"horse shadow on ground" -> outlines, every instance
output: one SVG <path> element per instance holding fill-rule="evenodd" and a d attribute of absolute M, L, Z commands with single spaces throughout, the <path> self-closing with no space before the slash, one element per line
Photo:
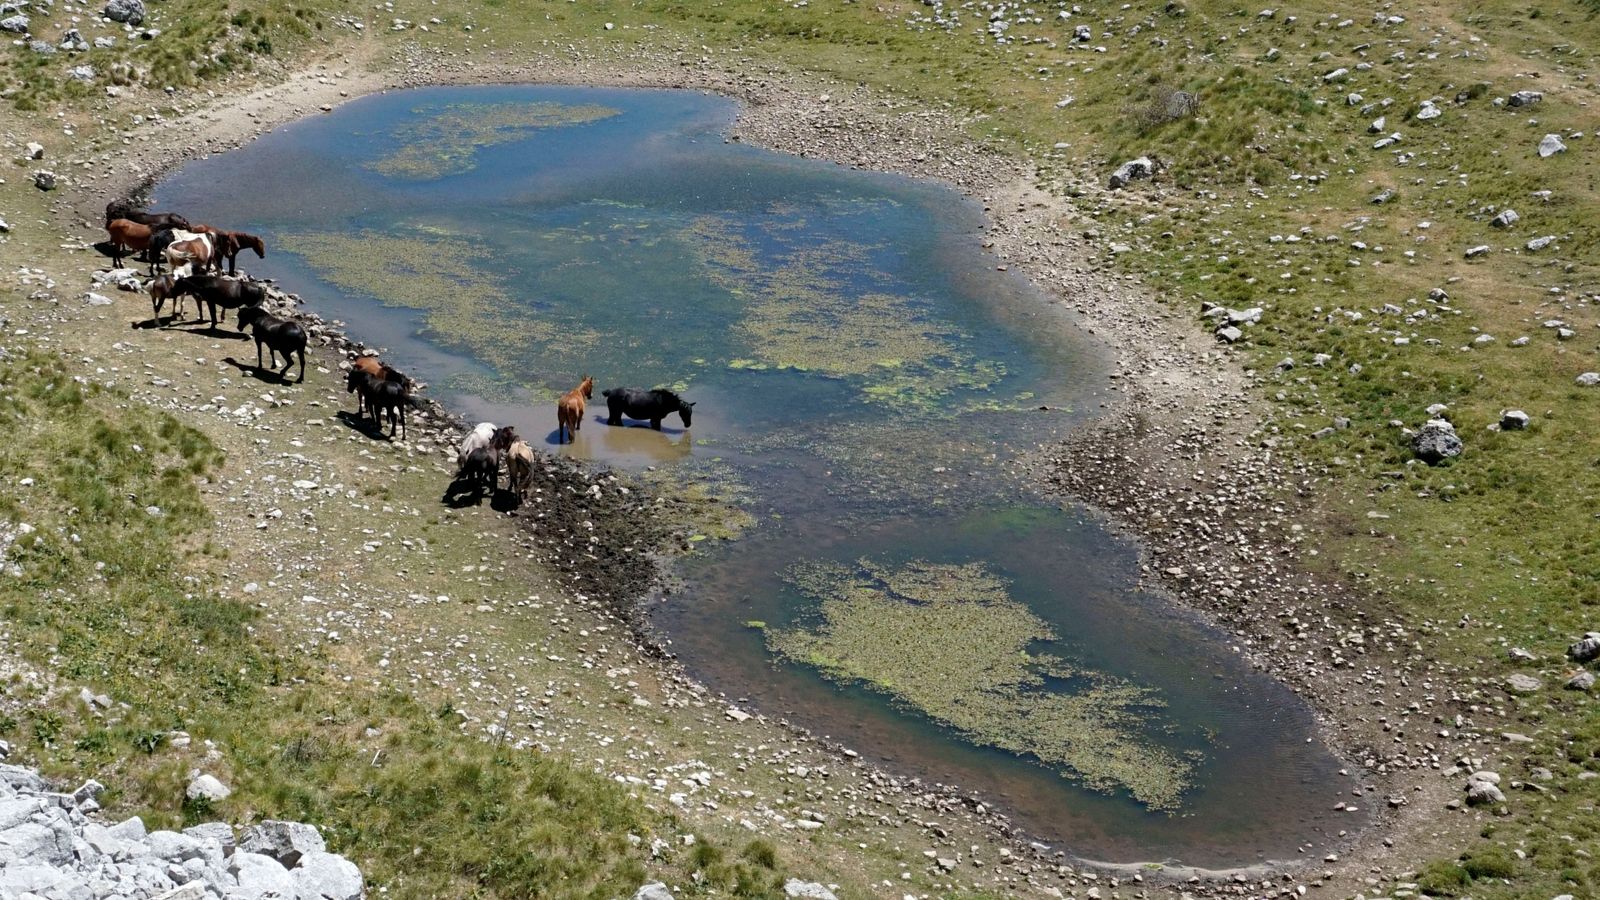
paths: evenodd
<path fill-rule="evenodd" d="M 260 381 L 284 385 L 288 385 L 296 383 L 274 369 L 237 360 L 229 356 L 223 358 L 223 362 L 233 366 L 242 373 Z"/>
<path fill-rule="evenodd" d="M 371 439 L 390 441 L 395 440 L 384 429 L 383 422 L 365 414 L 342 409 L 336 412 L 336 418 L 347 427 Z"/>
<path fill-rule="evenodd" d="M 486 498 L 489 502 L 490 508 L 497 512 L 506 513 L 512 512 L 520 506 L 521 502 L 515 492 L 496 486 L 486 491 L 481 484 L 469 477 L 457 476 L 451 480 L 440 501 L 455 510 L 472 506 L 480 506 Z"/>

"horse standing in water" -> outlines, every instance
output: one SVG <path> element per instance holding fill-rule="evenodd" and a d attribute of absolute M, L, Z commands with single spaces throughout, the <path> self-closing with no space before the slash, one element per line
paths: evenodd
<path fill-rule="evenodd" d="M 575 433 L 579 428 L 585 412 L 587 399 L 592 398 L 593 376 L 585 375 L 577 387 L 563 394 L 558 401 L 558 443 L 566 443 L 575 440 Z"/>
<path fill-rule="evenodd" d="M 622 425 L 623 415 L 630 418 L 649 420 L 651 428 L 660 431 L 663 417 L 674 412 L 679 414 L 685 428 L 690 428 L 691 410 L 695 403 L 683 401 L 675 392 L 664 389 L 613 388 L 602 392 L 607 402 L 609 415 L 607 424 L 613 426 Z"/>

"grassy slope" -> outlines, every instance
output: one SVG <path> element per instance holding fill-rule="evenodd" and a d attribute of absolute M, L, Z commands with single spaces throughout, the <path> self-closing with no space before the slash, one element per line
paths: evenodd
<path fill-rule="evenodd" d="M 1527 852 L 1508 889 L 1480 883 L 1473 892 L 1558 892 L 1562 882 L 1600 883 L 1593 859 L 1573 852 L 1596 838 L 1581 811 L 1594 805 L 1597 780 L 1577 781 L 1577 770 L 1596 770 L 1600 731 L 1587 696 L 1556 691 L 1513 702 L 1492 686 L 1471 681 L 1504 673 L 1504 646 L 1523 643 L 1548 661 L 1577 633 L 1596 626 L 1600 554 L 1594 541 L 1600 438 L 1593 427 L 1600 393 L 1573 387 L 1575 374 L 1596 368 L 1597 164 L 1590 134 L 1553 159 L 1539 160 L 1532 150 L 1544 132 L 1592 129 L 1600 19 L 1592 3 L 1395 6 L 1401 25 L 1370 22 L 1371 11 L 1318 1 L 1258 19 L 1259 9 L 1206 0 L 1184 4 L 1079 3 L 1081 12 L 1058 22 L 1059 3 L 1032 4 L 1041 24 L 1014 25 L 1004 46 L 980 36 L 986 15 L 966 10 L 955 29 L 912 20 L 935 12 L 923 4 L 703 2 L 549 3 L 490 0 L 452 13 L 477 25 L 470 37 L 451 27 L 403 38 L 462 49 L 570 42 L 585 50 L 618 45 L 678 46 L 717 65 L 763 57 L 983 113 L 972 133 L 1037 159 L 1062 192 L 1075 193 L 1120 158 L 1153 151 L 1168 165 L 1158 192 L 1142 186 L 1111 202 L 1089 192 L 1082 202 L 1102 240 L 1132 246 L 1116 263 L 1144 276 L 1176 309 L 1198 312 L 1200 300 L 1267 307 L 1242 351 L 1263 372 L 1286 355 L 1299 365 L 1265 391 L 1284 450 L 1329 468 L 1322 503 L 1328 565 L 1367 580 L 1410 616 L 1452 625 L 1469 613 L 1478 627 L 1441 629 L 1432 653 L 1460 662 L 1460 710 L 1489 718 L 1500 708 L 1537 739 L 1525 757 L 1558 773 L 1551 794 L 1517 796 L 1518 815 L 1494 828 L 1491 842 Z M 1396 419 L 1414 428 L 1434 402 L 1446 402 L 1469 448 L 1463 458 L 1435 470 L 1410 463 Z M 251 30 L 227 27 L 233 11 L 172 2 L 199 22 L 185 40 L 217 50 L 247 44 Z M 1184 87 L 1201 97 L 1198 116 L 1155 125 L 1137 113 L 1160 84 Z M 1528 434 L 1486 432 L 1503 407 L 1522 407 L 1535 417 Z M 1380 113 L 1405 139 L 1390 151 L 1374 150 L 1365 125 Z M 1526 87 L 1545 91 L 1542 105 L 1519 111 L 1495 108 L 1491 99 Z M 1508 234 L 1489 227 L 1491 210 L 1509 204 L 1524 217 Z M 273 24 L 277 52 L 320 32 Z M 1353 427 L 1321 441 L 1306 436 L 1336 416 L 1350 416 Z M 425 22 L 437 7 L 401 2 L 392 15 Z M 1421 100 L 1435 97 L 1446 114 L 1429 122 L 1412 118 Z M 1563 343 L 1538 323 L 1559 316 L 1578 336 Z M 1082 22 L 1094 28 L 1088 48 L 1069 51 L 1071 29 Z M 1560 239 L 1539 255 L 1520 250 L 1526 240 L 1547 233 Z M 1465 262 L 1460 251 L 1484 242 L 1496 249 L 1483 261 Z M 1347 80 L 1329 84 L 1321 76 L 1341 66 L 1353 70 Z M 1398 196 L 1380 207 L 1367 199 L 1386 186 Z M 1450 292 L 1444 306 L 1425 300 L 1433 286 Z M 41 86 L 23 92 L 40 99 L 63 89 Z M 1393 105 L 1363 115 L 1362 106 L 1388 98 Z M 1308 365 L 1316 352 L 1333 356 L 1325 368 Z M 1306 227 L 1303 241 L 1273 243 Z M 1553 190 L 1547 204 L 1529 193 Z"/>

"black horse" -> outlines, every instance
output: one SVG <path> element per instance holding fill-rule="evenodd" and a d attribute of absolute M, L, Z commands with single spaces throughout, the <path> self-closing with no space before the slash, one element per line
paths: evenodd
<path fill-rule="evenodd" d="M 303 382 L 306 359 L 307 334 L 304 328 L 296 321 L 271 315 L 259 306 L 242 306 L 238 313 L 238 325 L 241 330 L 250 329 L 256 344 L 258 355 L 258 369 L 262 367 L 261 352 L 263 344 L 267 347 L 269 360 L 276 369 L 276 356 L 282 356 L 286 363 L 278 373 L 280 378 L 286 380 L 286 373 L 293 363 L 293 355 L 298 355 L 300 366 L 297 382 Z"/>
<path fill-rule="evenodd" d="M 190 222 L 184 216 L 174 213 L 153 213 L 138 209 L 125 201 L 111 201 L 106 208 L 106 220 L 107 224 L 116 219 L 124 219 L 148 226 L 155 230 L 176 228 L 190 230 Z"/>
<path fill-rule="evenodd" d="M 382 417 L 386 415 L 388 419 L 391 439 L 395 436 L 398 424 L 398 432 L 403 439 L 406 434 L 406 412 L 409 407 L 419 406 L 418 401 L 412 396 L 407 382 L 389 380 L 360 369 L 351 369 L 346 380 L 347 393 L 356 393 L 365 406 L 380 435 L 382 431 Z"/>
<path fill-rule="evenodd" d="M 248 306 L 259 306 L 266 301 L 266 288 L 256 283 L 232 279 L 218 275 L 192 275 L 177 279 L 171 297 L 194 296 L 198 303 L 207 305 L 211 326 L 214 330 L 219 324 L 218 309 L 232 309 Z"/>
<path fill-rule="evenodd" d="M 608 425 L 621 425 L 623 417 L 650 421 L 651 428 L 660 431 L 663 417 L 674 412 L 678 413 L 686 430 L 691 426 L 691 413 L 694 403 L 684 401 L 674 392 L 660 388 L 649 390 L 633 388 L 613 388 L 602 392 L 606 400 L 609 414 Z"/>

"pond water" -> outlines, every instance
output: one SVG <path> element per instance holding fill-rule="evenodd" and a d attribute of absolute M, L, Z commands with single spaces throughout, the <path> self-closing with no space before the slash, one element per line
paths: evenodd
<path fill-rule="evenodd" d="M 277 279 L 466 414 L 512 424 L 542 450 L 713 484 L 754 521 L 738 541 L 702 540 L 680 571 L 688 588 L 653 608 L 653 622 L 693 673 L 729 696 L 829 735 L 894 770 L 983 792 L 1032 836 L 1086 858 L 1225 866 L 1293 858 L 1366 820 L 1332 808 L 1352 787 L 1315 735 L 1311 712 L 1291 691 L 1244 665 L 1228 637 L 1137 585 L 1138 548 L 1110 534 L 1093 514 L 1040 499 L 1015 461 L 1018 452 L 1059 438 L 1097 404 L 1106 362 L 1063 312 L 981 252 L 982 210 L 944 187 L 792 157 L 725 140 L 737 106 L 696 92 L 507 86 L 413 90 L 369 97 L 262 137 L 243 149 L 187 164 L 156 189 L 155 205 L 265 236 L 269 257 L 243 260 L 250 273 Z M 601 388 L 670 386 L 695 403 L 692 428 L 607 427 Z M 553 398 L 592 372 L 598 391 L 575 444 L 556 445 Z"/>

